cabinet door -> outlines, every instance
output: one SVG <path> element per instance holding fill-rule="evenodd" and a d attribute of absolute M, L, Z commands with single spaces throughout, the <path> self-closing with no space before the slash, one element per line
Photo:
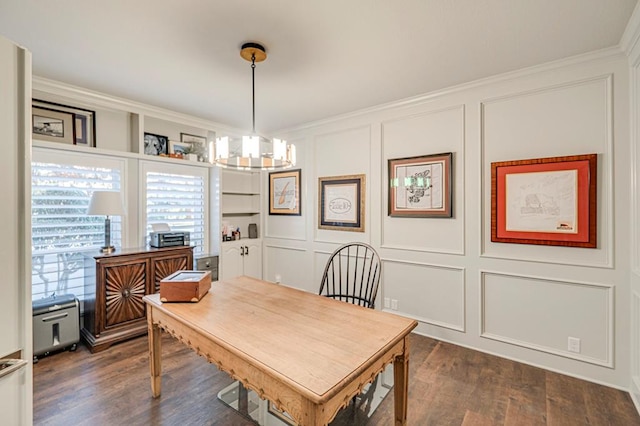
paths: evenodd
<path fill-rule="evenodd" d="M 221 252 L 220 273 L 221 279 L 228 279 L 239 275 L 243 275 L 243 247 L 237 242 L 227 242 L 222 244 Z"/>
<path fill-rule="evenodd" d="M 257 243 L 248 243 L 247 244 L 245 240 L 245 255 L 243 256 L 244 262 L 244 269 L 243 273 L 248 276 L 260 279 L 262 278 L 262 262 L 261 245 Z"/>
<path fill-rule="evenodd" d="M 175 272 L 181 270 L 189 270 L 193 269 L 192 255 L 190 251 L 186 252 L 183 252 L 172 255 L 154 258 L 152 260 L 152 274 L 153 280 L 152 284 L 153 286 L 149 291 L 149 293 L 157 293 L 160 289 L 160 281 Z"/>
<path fill-rule="evenodd" d="M 146 289 L 148 260 L 138 260 L 127 264 L 109 265 L 104 266 L 105 310 L 105 316 L 104 329 L 130 321 L 140 319 L 145 317 L 145 306 L 142 299 L 146 293 Z"/>

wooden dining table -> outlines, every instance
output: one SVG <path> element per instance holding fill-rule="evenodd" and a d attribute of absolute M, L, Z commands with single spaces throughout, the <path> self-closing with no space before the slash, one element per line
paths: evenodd
<path fill-rule="evenodd" d="M 159 294 L 145 295 L 149 336 L 151 386 L 153 397 L 161 396 L 161 329 L 166 331 L 235 379 L 289 415 L 300 425 L 325 425 L 391 362 L 394 366 L 394 409 L 395 425 L 405 425 L 407 421 L 409 334 L 417 325 L 416 320 L 327 298 L 293 288 L 242 276 L 227 280 L 214 282 L 208 294 L 196 303 L 161 303 Z"/>

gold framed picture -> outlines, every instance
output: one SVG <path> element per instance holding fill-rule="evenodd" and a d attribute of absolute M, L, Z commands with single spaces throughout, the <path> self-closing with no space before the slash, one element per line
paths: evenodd
<path fill-rule="evenodd" d="M 301 198 L 300 193 L 301 169 L 278 172 L 273 172 L 269 173 L 269 215 L 301 215 Z"/>

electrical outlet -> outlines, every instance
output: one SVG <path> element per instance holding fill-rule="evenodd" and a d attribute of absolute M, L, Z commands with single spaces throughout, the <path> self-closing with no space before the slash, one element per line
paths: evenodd
<path fill-rule="evenodd" d="M 569 352 L 580 353 L 581 351 L 581 342 L 579 338 L 572 337 L 568 337 L 568 350 Z"/>
<path fill-rule="evenodd" d="M 391 302 L 391 309 L 394 310 L 398 310 L 398 300 L 394 299 L 392 299 Z"/>
<path fill-rule="evenodd" d="M 384 308 L 389 309 L 390 307 L 390 299 L 387 297 L 385 297 L 384 300 Z"/>

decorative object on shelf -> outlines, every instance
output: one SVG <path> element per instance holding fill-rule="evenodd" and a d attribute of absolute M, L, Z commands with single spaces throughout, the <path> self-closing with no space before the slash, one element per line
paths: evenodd
<path fill-rule="evenodd" d="M 301 182 L 301 169 L 279 172 L 273 172 L 269 173 L 269 215 L 301 215 L 300 180 Z"/>
<path fill-rule="evenodd" d="M 388 215 L 399 217 L 439 217 L 448 218 L 452 217 L 452 153 L 438 154 L 388 160 L 388 168 L 390 187 L 389 194 Z"/>
<path fill-rule="evenodd" d="M 597 154 L 580 155 L 511 161 L 495 162 L 491 164 L 491 241 L 498 242 L 592 248 L 596 248 L 597 222 Z"/>
<path fill-rule="evenodd" d="M 221 137 L 216 139 L 214 154 L 212 161 L 222 167 L 230 167 L 248 170 L 270 170 L 290 168 L 296 164 L 295 145 L 287 144 L 285 140 L 276 139 L 270 140 L 256 133 L 255 128 L 255 63 L 264 61 L 267 56 L 264 46 L 257 43 L 244 43 L 240 53 L 242 58 L 251 62 L 252 76 L 252 134 L 248 136 L 243 136 L 241 140 L 227 136 Z"/>
<path fill-rule="evenodd" d="M 144 132 L 144 153 L 148 155 L 169 155 L 168 146 L 168 138 L 165 136 Z"/>
<path fill-rule="evenodd" d="M 247 236 L 251 239 L 255 239 L 258 238 L 257 224 L 253 223 L 250 223 L 248 226 L 248 232 L 249 236 Z"/>
<path fill-rule="evenodd" d="M 176 155 L 180 158 L 184 157 L 192 151 L 192 145 L 188 143 L 183 143 L 169 140 L 169 153 L 171 156 Z"/>
<path fill-rule="evenodd" d="M 319 229 L 339 230 L 344 231 L 364 232 L 365 228 L 365 174 L 354 175 L 331 177 L 319 177 L 319 194 L 318 198 L 319 202 Z"/>
<path fill-rule="evenodd" d="M 105 243 L 101 250 L 102 253 L 112 253 L 115 251 L 115 247 L 111 243 L 110 216 L 118 215 L 122 216 L 125 214 L 120 193 L 121 192 L 109 191 L 94 191 L 91 198 L 87 213 L 87 215 L 102 215 L 106 216 L 105 221 Z"/>
<path fill-rule="evenodd" d="M 32 105 L 33 131 L 33 138 L 48 141 L 59 142 L 90 147 L 96 147 L 95 111 L 36 99 L 32 99 Z"/>
<path fill-rule="evenodd" d="M 191 144 L 192 146 L 190 153 L 198 155 L 198 160 L 203 162 L 208 161 L 208 147 L 207 138 L 203 136 L 199 136 L 185 133 L 181 133 L 181 142 Z"/>

